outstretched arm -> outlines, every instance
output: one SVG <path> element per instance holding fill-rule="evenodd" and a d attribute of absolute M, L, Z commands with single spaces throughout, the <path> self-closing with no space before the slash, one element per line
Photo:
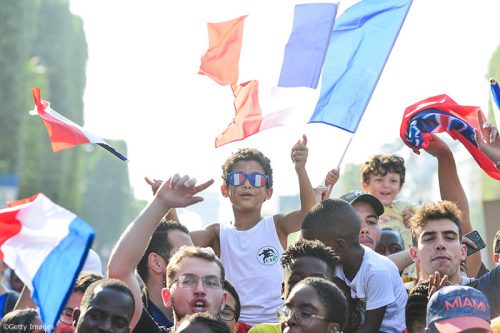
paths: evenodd
<path fill-rule="evenodd" d="M 438 164 L 438 175 L 440 191 L 442 200 L 448 200 L 454 202 L 463 213 L 461 229 L 463 234 L 469 233 L 472 229 L 470 218 L 470 214 L 468 202 L 466 195 L 459 178 L 455 161 L 452 153 L 450 149 L 440 138 L 433 134 L 428 148 L 424 148 L 427 152 L 437 158 Z M 467 258 L 467 268 L 469 276 L 474 277 L 477 275 L 481 262 L 480 252 L 472 255 Z"/>
<path fill-rule="evenodd" d="M 276 215 L 275 218 L 277 230 L 281 240 L 286 238 L 289 234 L 300 230 L 305 216 L 308 212 L 316 203 L 315 194 L 305 167 L 308 155 L 307 138 L 304 134 L 303 137 L 292 147 L 291 156 L 292 160 L 295 165 L 295 169 L 297 174 L 299 183 L 300 199 L 301 206 L 300 210 L 284 215 Z"/>
<path fill-rule="evenodd" d="M 108 276 L 112 278 L 116 278 L 124 282 L 131 290 L 134 296 L 135 304 L 135 310 L 131 325 L 133 328 L 137 323 L 142 313 L 142 303 L 140 286 L 135 276 L 135 269 L 146 249 L 150 239 L 155 229 L 163 217 L 170 209 L 178 207 L 185 207 L 204 200 L 196 195 L 212 184 L 214 180 L 210 180 L 200 185 L 195 185 L 196 180 L 191 179 L 187 176 L 180 177 L 177 173 L 173 177 L 161 184 L 154 198 L 128 227 L 121 236 L 114 248 L 108 263 Z"/>

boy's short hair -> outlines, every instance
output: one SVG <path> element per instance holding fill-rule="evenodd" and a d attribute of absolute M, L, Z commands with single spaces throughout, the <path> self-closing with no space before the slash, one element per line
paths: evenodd
<path fill-rule="evenodd" d="M 459 240 L 462 241 L 462 232 L 461 227 L 463 214 L 455 203 L 447 200 L 443 200 L 437 202 L 425 204 L 418 208 L 415 214 L 411 217 L 410 222 L 413 238 L 413 245 L 418 245 L 418 239 L 421 233 L 421 231 L 430 220 L 449 219 L 459 228 Z"/>
<path fill-rule="evenodd" d="M 317 293 L 321 302 L 326 310 L 325 318 L 327 321 L 339 324 L 341 331 L 344 327 L 347 319 L 347 301 L 342 291 L 332 282 L 322 278 L 316 277 L 309 277 L 300 281 L 294 288 L 295 289 L 301 285 L 305 285 L 313 287 Z"/>
<path fill-rule="evenodd" d="M 202 326 L 206 328 L 210 331 L 214 333 L 230 333 L 228 325 L 221 319 L 215 317 L 207 313 L 194 313 L 184 317 L 180 322 L 175 332 L 182 332 L 189 324 L 193 324 Z"/>
<path fill-rule="evenodd" d="M 148 270 L 148 260 L 149 254 L 153 253 L 157 254 L 163 258 L 167 264 L 169 260 L 171 247 L 168 239 L 168 235 L 169 231 L 173 230 L 177 230 L 185 233 L 189 235 L 189 231 L 186 226 L 183 225 L 177 221 L 171 220 L 166 220 L 164 217 L 155 229 L 153 233 L 146 249 L 140 261 L 137 266 L 137 272 L 143 281 L 147 281 L 149 273 Z"/>
<path fill-rule="evenodd" d="M 493 250 L 494 254 L 500 255 L 500 229 L 499 229 L 496 234 L 493 241 Z"/>
<path fill-rule="evenodd" d="M 405 169 L 404 160 L 402 157 L 395 154 L 379 154 L 371 156 L 361 167 L 360 171 L 361 177 L 362 182 L 368 184 L 370 178 L 370 174 L 384 176 L 390 172 L 396 173 L 400 175 L 400 186 L 404 185 L 405 179 Z"/>
<path fill-rule="evenodd" d="M 289 268 L 298 258 L 305 257 L 312 257 L 317 258 L 325 262 L 330 270 L 334 273 L 336 265 L 339 265 L 339 257 L 335 253 L 331 247 L 327 247 L 321 242 L 317 240 L 299 240 L 294 244 L 288 247 L 284 253 L 281 258 L 281 264 L 283 268 Z"/>
<path fill-rule="evenodd" d="M 235 152 L 231 154 L 224 164 L 222 166 L 222 178 L 225 184 L 228 185 L 227 176 L 228 173 L 233 171 L 234 166 L 237 162 L 242 161 L 255 161 L 259 163 L 262 167 L 265 173 L 269 179 L 266 185 L 267 188 L 272 188 L 273 184 L 272 168 L 270 163 L 270 159 L 266 157 L 263 153 L 258 150 L 254 148 L 242 148 Z"/>
<path fill-rule="evenodd" d="M 174 281 L 175 275 L 181 261 L 186 258 L 199 258 L 205 260 L 209 262 L 215 262 L 219 266 L 221 275 L 221 285 L 225 278 L 225 271 L 222 263 L 218 257 L 215 254 L 211 248 L 204 248 L 193 246 L 183 246 L 171 257 L 166 269 L 167 281 L 167 288 L 171 287 Z"/>

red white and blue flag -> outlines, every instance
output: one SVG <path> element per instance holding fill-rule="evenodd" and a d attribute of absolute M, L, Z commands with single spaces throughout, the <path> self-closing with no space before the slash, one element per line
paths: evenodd
<path fill-rule="evenodd" d="M 0 257 L 7 265 L 13 269 L 31 292 L 32 298 L 39 308 L 43 323 L 47 327 L 54 327 L 73 287 L 74 282 L 83 265 L 94 238 L 95 232 L 88 224 L 71 212 L 55 204 L 43 194 L 40 193 L 30 198 L 8 203 L 9 208 L 0 210 Z"/>
<path fill-rule="evenodd" d="M 404 113 L 400 131 L 400 136 L 406 145 L 415 150 L 428 147 L 431 138 L 430 133 L 439 133 L 444 132 L 449 134 L 453 139 L 458 140 L 463 144 L 483 170 L 491 177 L 500 181 L 500 172 L 493 163 L 478 147 L 475 135 L 474 129 L 479 129 L 479 121 L 477 117 L 477 113 L 480 108 L 476 106 L 463 106 L 458 104 L 448 96 L 443 94 L 425 99 L 407 107 Z"/>
<path fill-rule="evenodd" d="M 41 99 L 39 88 L 32 88 L 35 104 L 35 109 L 30 112 L 31 115 L 39 115 L 47 129 L 53 152 L 56 152 L 82 144 L 87 144 L 91 143 L 99 145 L 113 154 L 125 162 L 127 158 L 108 145 L 105 140 L 89 132 L 79 125 L 59 114 L 50 107 L 50 103 Z"/>
<path fill-rule="evenodd" d="M 346 10 L 336 21 L 338 4 L 334 3 L 311 3 L 299 4 L 294 7 L 293 27 L 285 46 L 280 75 L 271 92 L 265 91 L 263 95 L 257 78 L 238 84 L 239 62 L 245 21 L 250 15 L 219 23 L 209 23 L 209 48 L 202 59 L 199 73 L 206 75 L 222 85 L 230 85 L 235 99 L 234 104 L 235 114 L 233 120 L 226 129 L 216 140 L 216 147 L 235 141 L 242 140 L 263 130 L 286 124 L 295 108 L 312 112 L 309 123 L 319 122 L 338 127 L 349 132 L 354 133 L 365 110 L 411 5 L 411 0 L 363 0 Z M 304 107 L 311 99 L 316 106 L 314 111 Z M 260 102 L 262 95 L 270 97 L 267 106 Z M 321 92 L 316 90 L 322 75 Z M 252 45 L 254 41 L 246 43 Z"/>

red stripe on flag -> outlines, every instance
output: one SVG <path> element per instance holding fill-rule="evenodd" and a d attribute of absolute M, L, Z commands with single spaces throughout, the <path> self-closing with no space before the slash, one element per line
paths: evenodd
<path fill-rule="evenodd" d="M 79 129 L 70 124 L 66 123 L 45 111 L 48 106 L 49 108 L 49 103 L 41 100 L 39 88 L 33 88 L 33 93 L 38 113 L 47 129 L 52 148 L 54 152 L 73 147 L 77 145 L 90 143 L 90 141 L 84 133 Z"/>

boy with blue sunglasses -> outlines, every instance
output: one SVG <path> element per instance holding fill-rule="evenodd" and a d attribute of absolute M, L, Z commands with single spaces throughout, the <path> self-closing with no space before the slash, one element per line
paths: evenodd
<path fill-rule="evenodd" d="M 307 139 L 304 135 L 292 148 L 291 155 L 299 181 L 301 209 L 290 213 L 263 217 L 261 211 L 263 202 L 272 197 L 273 173 L 269 159 L 256 149 L 244 148 L 232 154 L 222 166 L 222 178 L 224 183 L 221 187 L 222 195 L 230 200 L 233 208 L 234 220 L 230 223 L 217 223 L 209 225 L 203 230 L 194 231 L 190 233 L 194 244 L 198 246 L 212 247 L 223 263 L 228 279 L 235 285 L 241 299 L 240 331 L 246 331 L 249 327 L 262 322 L 276 322 L 275 308 L 282 305 L 280 294 L 283 270 L 279 260 L 287 245 L 287 235 L 300 230 L 304 218 L 308 211 L 315 203 L 314 191 L 305 168 L 308 154 Z"/>

